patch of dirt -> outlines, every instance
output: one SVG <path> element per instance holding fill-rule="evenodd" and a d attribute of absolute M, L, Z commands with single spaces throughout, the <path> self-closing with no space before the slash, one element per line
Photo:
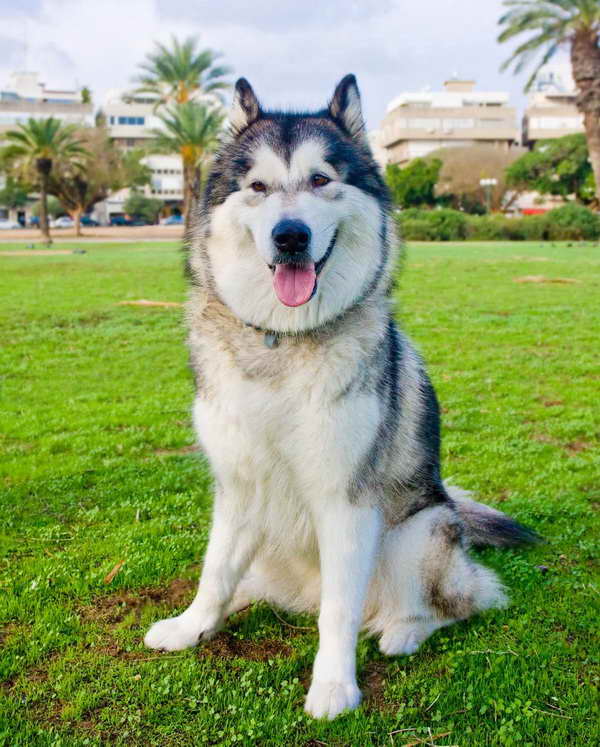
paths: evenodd
<path fill-rule="evenodd" d="M 543 406 L 547 408 L 562 406 L 564 403 L 564 401 L 559 399 L 554 400 L 550 400 L 542 399 L 540 401 Z"/>
<path fill-rule="evenodd" d="M 532 275 L 528 276 L 513 278 L 513 282 L 519 283 L 553 284 L 578 284 L 582 282 L 578 279 L 561 277 L 551 278 L 541 275 Z"/>
<path fill-rule="evenodd" d="M 539 433 L 533 433 L 531 436 L 532 439 L 540 443 L 550 444 L 555 445 L 559 445 L 557 441 L 553 438 L 547 434 Z"/>
<path fill-rule="evenodd" d="M 185 455 L 194 453 L 198 453 L 200 450 L 199 446 L 195 445 L 190 445 L 176 449 L 156 449 L 153 453 L 157 456 L 172 456 Z"/>
<path fill-rule="evenodd" d="M 0 252 L 0 257 L 5 256 L 45 256 L 68 255 L 72 255 L 74 251 L 68 250 L 24 250 L 4 251 Z"/>
<path fill-rule="evenodd" d="M 198 653 L 199 658 L 211 657 L 228 658 L 240 658 L 252 661 L 267 661 L 274 658 L 289 657 L 293 654 L 293 649 L 281 640 L 268 638 L 256 640 L 240 639 L 235 637 L 232 633 L 225 631 L 220 633 L 210 640 L 201 644 Z"/>
<path fill-rule="evenodd" d="M 144 299 L 139 300 L 123 301 L 117 303 L 117 305 L 122 306 L 132 306 L 151 307 L 174 308 L 179 308 L 183 306 L 183 303 L 178 302 L 153 301 Z"/>
<path fill-rule="evenodd" d="M 591 448 L 591 444 L 582 440 L 578 440 L 568 443 L 564 446 L 565 450 L 571 454 L 576 454 L 587 450 Z"/>
<path fill-rule="evenodd" d="M 387 663 L 383 661 L 372 661 L 367 664 L 360 677 L 359 685 L 363 693 L 364 701 L 365 705 L 370 709 L 381 711 L 389 706 L 384 697 L 386 678 Z"/>
<path fill-rule="evenodd" d="M 96 598 L 92 604 L 81 609 L 80 613 L 84 621 L 95 622 L 112 625 L 119 623 L 134 611 L 138 620 L 140 616 L 141 610 L 149 604 L 160 604 L 165 603 L 172 607 L 177 607 L 191 601 L 197 584 L 197 580 L 187 579 L 174 579 L 167 587 L 143 587 L 134 591 L 119 591 L 111 595 Z"/>

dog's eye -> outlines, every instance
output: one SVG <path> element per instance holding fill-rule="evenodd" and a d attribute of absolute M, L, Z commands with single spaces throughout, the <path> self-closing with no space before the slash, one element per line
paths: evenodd
<path fill-rule="evenodd" d="M 325 186 L 330 183 L 331 179 L 323 174 L 314 174 L 311 178 L 311 183 L 313 187 L 321 187 Z"/>
<path fill-rule="evenodd" d="M 263 183 L 259 181 L 253 181 L 250 186 L 253 191 L 258 193 L 262 193 L 266 192 L 266 185 Z"/>

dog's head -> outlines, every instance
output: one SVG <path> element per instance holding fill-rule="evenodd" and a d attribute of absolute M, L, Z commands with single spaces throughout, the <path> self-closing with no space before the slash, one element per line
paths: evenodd
<path fill-rule="evenodd" d="M 208 180 L 203 203 L 206 259 L 214 288 L 223 302 L 241 319 L 258 327 L 295 333 L 322 325 L 366 297 L 384 282 L 389 262 L 387 190 L 367 144 L 358 88 L 353 74 L 340 81 L 327 108 L 310 114 L 264 111 L 246 79 L 237 81 L 230 117 L 231 133 L 218 154 Z"/>

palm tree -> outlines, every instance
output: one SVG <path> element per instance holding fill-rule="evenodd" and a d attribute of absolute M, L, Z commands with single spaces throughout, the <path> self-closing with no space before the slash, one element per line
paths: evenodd
<path fill-rule="evenodd" d="M 4 139 L 7 144 L 3 153 L 3 157 L 21 177 L 35 182 L 40 191 L 40 229 L 47 244 L 51 243 L 48 221 L 48 189 L 50 176 L 54 163 L 78 162 L 84 158 L 86 152 L 80 140 L 76 137 L 74 125 L 65 125 L 59 120 L 51 117 L 46 119 L 37 120 L 30 118 L 26 124 L 19 124 L 18 129 L 5 132 Z"/>
<path fill-rule="evenodd" d="M 503 64 L 503 70 L 514 63 L 514 72 L 518 73 L 525 67 L 536 52 L 542 52 L 541 57 L 526 85 L 526 90 L 530 89 L 541 67 L 547 63 L 558 50 L 565 47 L 569 48 L 573 77 L 578 90 L 576 104 L 583 117 L 590 159 L 595 178 L 597 199 L 600 199 L 600 0 L 505 0 L 504 5 L 510 8 L 498 21 L 504 29 L 497 40 L 504 42 L 522 34 L 531 34 L 514 51 L 510 58 Z"/>
<path fill-rule="evenodd" d="M 232 72 L 228 66 L 214 64 L 221 54 L 209 49 L 197 50 L 197 39 L 191 37 L 182 42 L 173 36 L 171 48 L 161 43 L 155 43 L 155 51 L 147 55 L 146 60 L 139 66 L 142 72 L 135 80 L 139 85 L 134 93 L 149 93 L 157 97 L 157 105 L 168 103 L 184 104 L 197 94 L 214 94 L 218 97 L 220 91 L 231 86 L 224 78 Z"/>
<path fill-rule="evenodd" d="M 202 174 L 202 166 L 214 151 L 218 143 L 225 115 L 215 108 L 195 101 L 188 101 L 168 108 L 165 114 L 157 115 L 163 124 L 163 128 L 151 131 L 154 139 L 150 146 L 151 151 L 157 153 L 177 154 L 181 156 L 183 171 L 183 190 L 184 198 L 183 211 L 187 227 L 192 202 L 199 196 Z"/>

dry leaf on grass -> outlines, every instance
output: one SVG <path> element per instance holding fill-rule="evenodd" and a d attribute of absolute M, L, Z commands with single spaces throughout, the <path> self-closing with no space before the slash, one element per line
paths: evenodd
<path fill-rule="evenodd" d="M 126 301 L 117 302 L 119 303 L 116 305 L 131 306 L 158 307 L 167 307 L 171 308 L 180 307 L 184 304 L 177 302 L 172 302 L 154 301 L 143 299 L 138 300 Z"/>
<path fill-rule="evenodd" d="M 525 276 L 514 278 L 514 282 L 521 283 L 545 283 L 568 284 L 574 284 L 582 282 L 576 279 L 563 277 L 551 278 L 541 275 L 531 275 L 529 276 Z"/>
<path fill-rule="evenodd" d="M 123 560 L 118 562 L 106 576 L 105 575 L 104 582 L 106 584 L 110 584 L 115 577 L 127 561 Z"/>

